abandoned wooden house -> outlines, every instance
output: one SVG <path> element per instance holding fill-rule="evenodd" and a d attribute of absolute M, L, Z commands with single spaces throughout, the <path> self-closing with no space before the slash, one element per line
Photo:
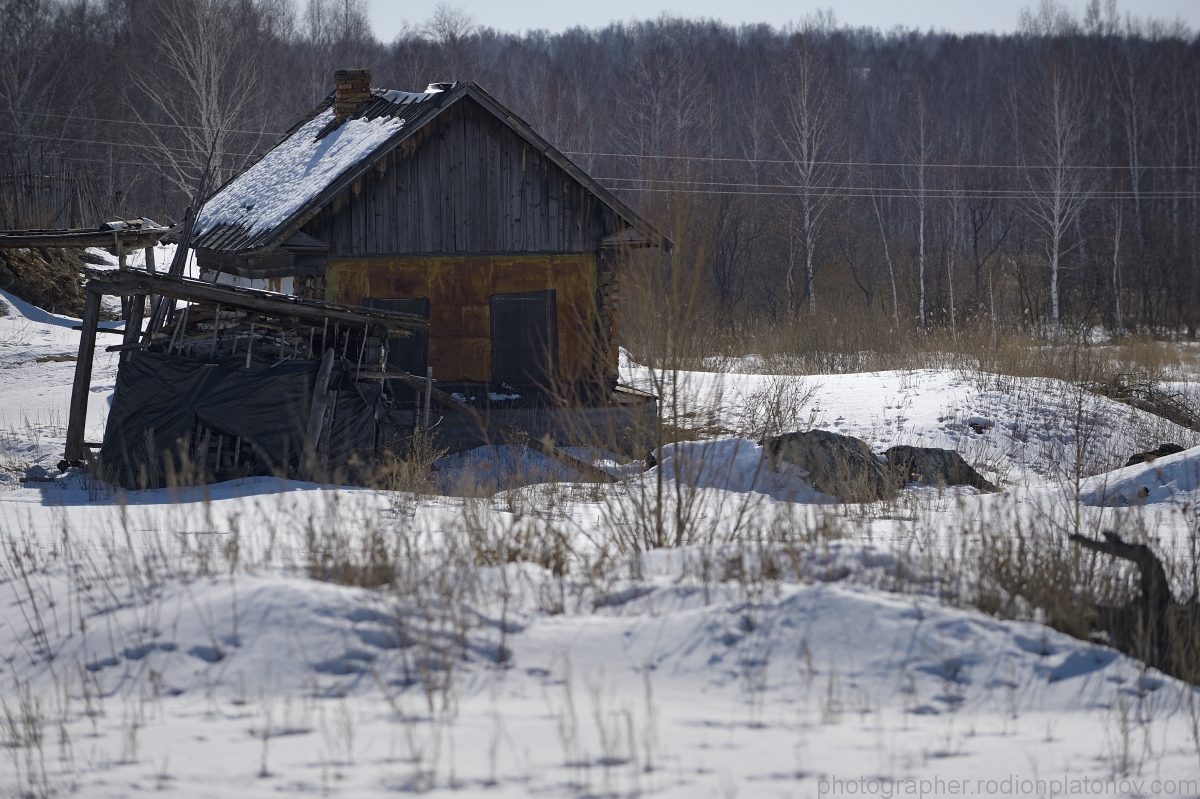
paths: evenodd
<path fill-rule="evenodd" d="M 336 90 L 256 164 L 221 188 L 198 213 L 193 242 L 202 279 L 348 304 L 407 312 L 429 319 L 428 332 L 388 342 L 388 362 L 397 369 L 423 377 L 430 368 L 439 385 L 529 426 L 528 407 L 547 408 L 550 393 L 576 407 L 644 406 L 654 400 L 617 384 L 618 264 L 633 247 L 671 247 L 671 242 L 474 83 L 433 84 L 420 94 L 371 88 L 369 70 L 341 70 L 335 75 Z M 442 442 L 454 446 L 453 418 L 442 424 Z M 367 360 L 380 350 L 372 341 Z"/>
<path fill-rule="evenodd" d="M 221 188 L 184 225 L 179 251 L 166 275 L 122 270 L 115 278 L 89 283 L 89 310 L 104 292 L 129 298 L 122 353 L 122 361 L 100 458 L 114 479 L 129 486 L 169 484 L 168 471 L 190 462 L 191 480 L 266 473 L 356 480 L 387 451 L 402 456 L 417 438 L 451 450 L 500 441 L 525 444 L 600 480 L 607 475 L 557 449 L 556 443 L 592 444 L 631 455 L 644 455 L 657 413 L 657 398 L 617 383 L 617 267 L 633 248 L 672 246 L 663 236 L 475 84 L 432 84 L 421 94 L 370 88 L 367 70 L 338 71 L 335 91 L 253 166 Z M 86 315 L 75 392 L 86 392 L 96 325 Z M 81 458 L 83 422 L 73 417 L 67 459 Z M 200 280 L 182 277 L 187 249 L 195 251 Z M 152 299 L 149 323 L 142 329 L 147 297 Z"/>

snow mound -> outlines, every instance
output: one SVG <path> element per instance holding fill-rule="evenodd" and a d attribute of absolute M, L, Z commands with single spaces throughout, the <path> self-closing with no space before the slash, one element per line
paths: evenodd
<path fill-rule="evenodd" d="M 742 438 L 727 438 L 708 441 L 679 442 L 663 448 L 663 463 L 641 477 L 646 481 L 655 481 L 659 470 L 665 480 L 673 483 L 677 481 L 688 487 L 761 494 L 777 500 L 806 503 L 837 503 L 837 499 L 817 492 L 805 479 L 807 473 L 784 461 L 774 465 L 758 443 Z"/>
<path fill-rule="evenodd" d="M 1134 506 L 1167 503 L 1181 504 L 1185 502 L 1195 503 L 1200 487 L 1200 446 L 1148 462 L 1126 467 L 1088 479 L 1080 500 L 1085 504 L 1093 506 Z"/>

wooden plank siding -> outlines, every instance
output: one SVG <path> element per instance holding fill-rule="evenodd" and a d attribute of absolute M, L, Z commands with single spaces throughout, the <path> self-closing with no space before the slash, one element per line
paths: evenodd
<path fill-rule="evenodd" d="M 430 306 L 429 363 L 439 380 L 489 382 L 491 377 L 490 296 L 497 294 L 555 289 L 558 326 L 559 377 L 570 382 L 596 378 L 597 260 L 602 238 L 627 226 L 583 185 L 469 96 L 456 103 L 388 153 L 308 222 L 301 230 L 330 246 L 326 277 L 326 299 L 358 305 L 368 298 L 429 298 Z"/>
<path fill-rule="evenodd" d="M 490 382 L 490 299 L 493 294 L 549 290 L 556 291 L 559 375 L 566 382 L 591 380 L 595 349 L 597 260 L 595 255 L 523 255 L 373 257 L 330 259 L 327 268 L 327 300 L 361 306 L 367 298 L 429 298 L 430 304 L 429 351 L 428 362 L 438 380 Z"/>
<path fill-rule="evenodd" d="M 597 253 L 602 238 L 626 227 L 613 213 L 567 173 L 470 98 L 464 98 L 396 148 L 304 225 L 302 231 L 331 245 L 330 258 L 402 255 L 416 253 Z"/>

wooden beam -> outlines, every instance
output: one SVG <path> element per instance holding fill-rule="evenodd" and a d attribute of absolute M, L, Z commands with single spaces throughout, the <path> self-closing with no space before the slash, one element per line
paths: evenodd
<path fill-rule="evenodd" d="M 100 306 L 100 295 L 92 292 L 87 292 L 82 324 L 82 330 L 73 384 L 66 441 L 65 456 L 66 461 L 82 461 L 85 456 L 84 435 L 86 423 L 87 406 L 90 393 L 90 384 Z"/>
<path fill-rule="evenodd" d="M 414 330 L 428 329 L 428 320 L 418 315 L 307 299 L 254 289 L 217 284 L 186 278 L 149 274 L 127 270 L 104 280 L 94 279 L 89 281 L 86 287 L 89 293 L 124 296 L 143 294 L 156 294 L 162 297 L 196 302 L 219 303 L 225 306 L 253 310 L 275 318 L 295 318 L 318 322 L 327 319 L 354 326 L 369 325 L 384 327 L 396 335 L 409 335 Z"/>
<path fill-rule="evenodd" d="M 133 228 L 125 231 L 0 231 L 0 249 L 9 248 L 49 247 L 70 248 L 86 248 L 93 247 L 108 248 L 114 246 L 114 235 L 125 249 L 153 247 L 164 236 L 170 232 L 170 228 L 145 229 Z"/>
<path fill-rule="evenodd" d="M 329 394 L 328 390 L 329 380 L 335 359 L 335 350 L 332 347 L 325 349 L 315 383 L 305 443 L 305 478 L 313 481 L 319 478 L 319 462 L 318 451 Z"/>
<path fill-rule="evenodd" d="M 146 295 L 134 295 L 131 299 L 128 315 L 124 323 L 123 342 L 125 346 L 136 344 L 140 336 L 146 301 Z M 128 356 L 122 354 L 122 362 L 128 360 Z"/>

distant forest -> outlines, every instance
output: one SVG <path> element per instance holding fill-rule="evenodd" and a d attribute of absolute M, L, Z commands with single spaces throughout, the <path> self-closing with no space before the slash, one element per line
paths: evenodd
<path fill-rule="evenodd" d="M 375 38 L 360 0 L 0 0 L 0 224 L 5 227 L 60 227 L 124 215 L 180 220 L 207 162 L 218 171 L 217 184 L 245 168 L 330 92 L 336 67 L 370 67 L 374 86 L 418 90 L 435 81 L 474 80 L 677 241 L 661 291 L 688 291 L 702 329 L 737 337 L 766 323 L 867 325 L 902 333 L 1016 329 L 1053 337 L 1104 329 L 1195 336 L 1200 325 L 1200 38 L 1180 25 L 1135 18 L 1097 0 L 1078 18 L 1049 1 L 1022 14 L 1015 35 L 965 35 L 844 28 L 821 14 L 784 29 L 672 18 L 591 29 L 515 34 L 479 27 L 461 10 L 443 4 L 424 24 L 403 30 L 388 44 Z"/>

